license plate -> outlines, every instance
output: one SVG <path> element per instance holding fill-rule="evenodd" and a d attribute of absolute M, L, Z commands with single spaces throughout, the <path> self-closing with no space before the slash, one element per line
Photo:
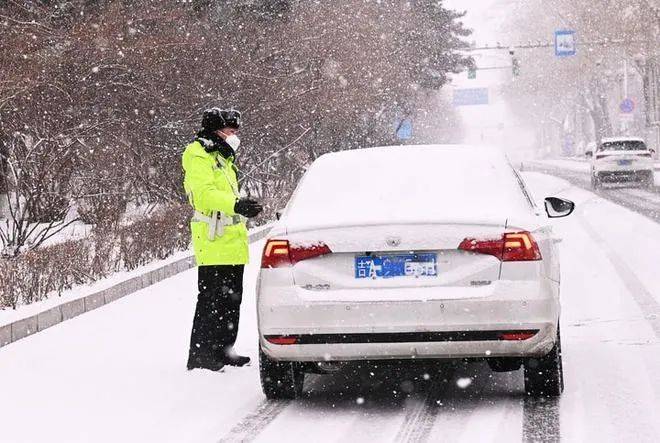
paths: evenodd
<path fill-rule="evenodd" d="M 619 160 L 617 161 L 618 165 L 623 166 L 627 166 L 632 164 L 632 160 Z"/>
<path fill-rule="evenodd" d="M 408 276 L 421 277 L 433 277 L 437 276 L 437 254 L 433 253 L 421 253 L 417 254 L 408 254 L 373 256 L 357 256 L 355 259 L 355 279 L 368 278 L 376 279 L 379 278 L 388 278 Z"/>

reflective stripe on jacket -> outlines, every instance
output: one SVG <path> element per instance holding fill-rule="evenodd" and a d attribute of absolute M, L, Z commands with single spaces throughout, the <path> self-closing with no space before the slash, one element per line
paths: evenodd
<path fill-rule="evenodd" d="M 207 152 L 199 142 L 195 141 L 187 146 L 182 157 L 182 163 L 185 175 L 184 180 L 184 187 L 190 203 L 195 210 L 209 217 L 216 211 L 227 216 L 235 216 L 234 205 L 238 195 L 238 183 L 232 159 L 226 160 L 216 152 Z M 201 221 L 191 221 L 192 240 L 196 260 L 198 265 L 246 264 L 248 260 L 248 237 L 245 222 L 223 227 L 222 235 L 217 235 L 213 240 L 209 239 L 209 224 Z"/>

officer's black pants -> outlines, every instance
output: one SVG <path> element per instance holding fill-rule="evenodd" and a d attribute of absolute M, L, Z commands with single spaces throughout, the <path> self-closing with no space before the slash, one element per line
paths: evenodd
<path fill-rule="evenodd" d="M 214 362 L 222 362 L 224 357 L 224 350 L 234 345 L 238 331 L 244 267 L 243 265 L 212 265 L 212 266 L 198 266 L 198 284 L 199 292 L 193 324 L 191 336 L 188 366 L 193 367 L 210 365 Z"/>

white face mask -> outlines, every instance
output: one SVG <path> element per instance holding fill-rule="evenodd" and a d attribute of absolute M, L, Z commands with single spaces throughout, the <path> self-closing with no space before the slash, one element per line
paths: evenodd
<path fill-rule="evenodd" d="M 228 135 L 225 140 L 228 145 L 235 151 L 237 151 L 240 145 L 240 139 L 235 135 Z"/>

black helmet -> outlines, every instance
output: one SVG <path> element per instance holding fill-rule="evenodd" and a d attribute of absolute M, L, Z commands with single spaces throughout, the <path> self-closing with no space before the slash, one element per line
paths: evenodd
<path fill-rule="evenodd" d="M 227 110 L 216 108 L 211 108 L 204 111 L 202 121 L 202 127 L 204 130 L 213 131 L 219 130 L 227 127 L 239 129 L 241 124 L 241 114 L 239 111 L 231 109 Z"/>

